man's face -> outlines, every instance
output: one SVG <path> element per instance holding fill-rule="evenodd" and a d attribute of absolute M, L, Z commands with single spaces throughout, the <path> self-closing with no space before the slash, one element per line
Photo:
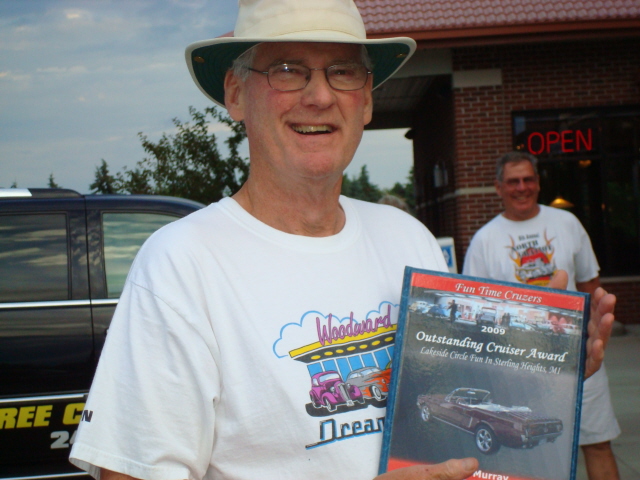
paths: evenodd
<path fill-rule="evenodd" d="M 495 184 L 497 193 L 502 199 L 505 210 L 504 216 L 510 220 L 519 221 L 527 220 L 536 216 L 539 210 L 537 201 L 540 190 L 539 176 L 535 174 L 532 164 L 529 161 L 508 162 L 504 166 L 502 181 L 496 180 Z"/>
<path fill-rule="evenodd" d="M 372 113 L 371 74 L 363 89 L 352 91 L 337 91 L 328 84 L 324 70 L 313 70 L 308 85 L 302 90 L 283 92 L 271 89 L 266 76 L 252 71 L 244 83 L 228 73 L 225 85 L 225 103 L 233 120 L 244 120 L 249 141 L 252 179 L 270 179 L 290 182 L 299 179 L 314 180 L 339 179 L 351 160 L 361 139 L 364 126 L 370 122 Z M 323 43 L 265 43 L 258 46 L 253 66 L 256 70 L 267 71 L 270 66 L 285 63 L 300 64 L 310 68 L 326 68 L 335 64 L 361 63 L 360 47 L 355 45 Z"/>

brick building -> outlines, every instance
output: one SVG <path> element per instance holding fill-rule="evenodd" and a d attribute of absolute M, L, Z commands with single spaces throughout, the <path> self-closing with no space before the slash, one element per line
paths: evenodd
<path fill-rule="evenodd" d="M 407 136 L 413 140 L 418 216 L 437 236 L 454 236 L 459 267 L 473 233 L 502 210 L 494 185 L 494 163 L 500 155 L 516 148 L 534 153 L 540 159 L 541 203 L 569 201 L 567 208 L 578 216 L 589 233 L 601 266 L 602 284 L 619 297 L 617 318 L 624 323 L 640 323 L 640 207 L 640 0 L 579 1 L 575 0 L 356 0 L 364 19 L 369 37 L 410 36 L 418 42 L 418 52 L 397 75 L 374 93 L 375 115 L 370 128 L 409 128 Z"/>

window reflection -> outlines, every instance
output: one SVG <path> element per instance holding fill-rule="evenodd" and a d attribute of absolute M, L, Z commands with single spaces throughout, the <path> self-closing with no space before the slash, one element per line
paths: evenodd
<path fill-rule="evenodd" d="M 67 300 L 69 296 L 69 287 L 67 225 L 67 220 L 64 214 L 35 214 L 31 215 L 0 215 L 0 302 L 18 302 Z"/>
<path fill-rule="evenodd" d="M 177 217 L 162 214 L 144 213 L 103 213 L 104 248 L 107 291 L 108 298 L 116 298 L 120 296 L 133 259 L 144 242 L 150 235 L 161 227 L 177 219 Z"/>

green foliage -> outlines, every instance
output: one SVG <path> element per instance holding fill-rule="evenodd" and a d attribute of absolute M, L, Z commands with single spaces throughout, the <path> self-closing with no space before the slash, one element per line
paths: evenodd
<path fill-rule="evenodd" d="M 403 184 L 397 181 L 391 189 L 382 190 L 376 185 L 370 182 L 367 166 L 363 164 L 359 176 L 351 178 L 346 174 L 343 177 L 341 193 L 346 196 L 362 200 L 373 202 L 378 202 L 384 194 L 389 194 L 398 197 L 406 202 L 411 213 L 415 214 L 415 199 L 413 173 L 413 166 L 411 169 L 407 178 L 407 182 Z"/>
<path fill-rule="evenodd" d="M 108 194 L 118 193 L 117 179 L 111 175 L 110 175 L 107 163 L 104 159 L 101 159 L 101 165 L 96 168 L 94 182 L 89 187 L 93 193 Z"/>
<path fill-rule="evenodd" d="M 58 184 L 56 183 L 53 173 L 51 173 L 49 177 L 48 184 L 48 188 L 63 188 Z"/>
<path fill-rule="evenodd" d="M 127 170 L 125 166 L 124 171 L 117 174 L 116 183 L 117 181 L 119 190 L 132 194 L 152 194 L 156 193 L 150 183 L 151 173 L 144 171 L 139 168 L 132 170 Z M 183 197 L 187 199 L 191 197 Z"/>
<path fill-rule="evenodd" d="M 341 193 L 346 196 L 353 198 L 371 202 L 377 202 L 383 194 L 379 187 L 371 183 L 369 176 L 368 170 L 366 165 L 363 165 L 359 176 L 351 178 L 346 174 L 343 175 L 343 179 Z"/>
<path fill-rule="evenodd" d="M 176 118 L 172 119 L 177 131 L 173 134 L 163 134 L 158 142 L 153 142 L 143 133 L 138 134 L 145 151 L 149 156 L 138 162 L 133 170 L 126 168 L 114 175 L 110 174 L 106 161 L 102 158 L 100 167 L 96 167 L 95 180 L 90 186 L 93 193 L 119 193 L 168 195 L 191 199 L 208 204 L 237 192 L 247 178 L 249 169 L 248 160 L 239 156 L 239 147 L 246 138 L 244 124 L 234 121 L 224 113 L 219 112 L 213 105 L 201 112 L 190 106 L 191 123 L 183 123 Z M 377 203 L 384 194 L 392 194 L 406 201 L 411 211 L 415 212 L 415 200 L 412 168 L 405 184 L 397 182 L 390 190 L 383 190 L 371 182 L 367 166 L 363 164 L 359 176 L 351 178 L 346 173 L 343 177 L 341 194 L 354 198 Z M 221 123 L 231 128 L 231 136 L 225 141 L 228 151 L 227 157 L 223 157 L 218 148 L 216 135 L 208 130 L 211 123 Z M 51 174 L 50 183 L 54 180 Z"/>
<path fill-rule="evenodd" d="M 217 201 L 238 191 L 248 176 L 248 160 L 239 155 L 239 147 L 246 137 L 243 123 L 236 122 L 212 106 L 201 112 L 192 107 L 188 107 L 192 123 L 183 123 L 176 118 L 172 119 L 177 131 L 173 134 L 163 134 L 158 142 L 152 142 L 144 133 L 139 133 L 143 148 L 149 156 L 138 162 L 133 170 L 125 168 L 114 176 L 109 175 L 106 162 L 96 169 L 96 181 L 89 187 L 100 193 L 137 193 L 167 195 L 191 199 L 207 204 Z M 231 136 L 225 141 L 229 154 L 224 158 L 219 150 L 215 134 L 209 131 L 209 123 L 222 123 L 231 129 Z"/>

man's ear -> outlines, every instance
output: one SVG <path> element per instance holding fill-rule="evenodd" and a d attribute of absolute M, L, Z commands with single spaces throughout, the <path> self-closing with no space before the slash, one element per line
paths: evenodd
<path fill-rule="evenodd" d="M 244 120 L 244 82 L 236 77 L 230 69 L 226 74 L 224 83 L 225 99 L 225 106 L 231 118 L 235 121 L 240 121 Z"/>
<path fill-rule="evenodd" d="M 366 125 L 370 123 L 372 119 L 373 108 L 372 89 L 373 78 L 373 74 L 370 74 L 368 81 L 366 86 L 365 84 L 365 106 L 363 118 L 364 122 L 363 124 Z"/>
<path fill-rule="evenodd" d="M 501 183 L 496 179 L 495 178 L 494 183 L 495 189 L 498 196 L 502 197 L 501 188 Z"/>

